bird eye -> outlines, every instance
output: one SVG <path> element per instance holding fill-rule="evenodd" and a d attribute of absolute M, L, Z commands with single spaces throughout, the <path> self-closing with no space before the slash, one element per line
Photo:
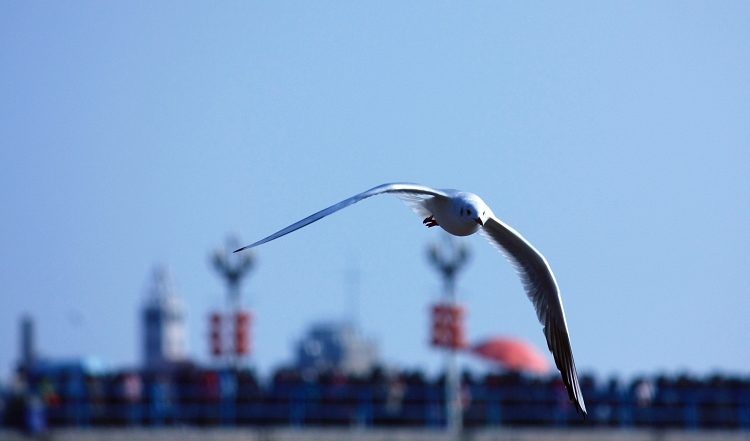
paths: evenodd
<path fill-rule="evenodd" d="M 470 215 L 471 215 L 471 210 L 467 210 L 467 214 Z"/>

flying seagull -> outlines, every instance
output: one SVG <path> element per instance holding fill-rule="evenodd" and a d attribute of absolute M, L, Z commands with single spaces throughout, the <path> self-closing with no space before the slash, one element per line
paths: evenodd
<path fill-rule="evenodd" d="M 422 218 L 427 227 L 439 226 L 449 233 L 458 236 L 468 236 L 478 231 L 507 258 L 514 267 L 521 280 L 527 295 L 533 304 L 548 344 L 571 400 L 586 420 L 587 413 L 579 384 L 562 302 L 555 278 L 545 258 L 515 230 L 496 218 L 488 206 L 475 194 L 454 190 L 439 190 L 417 184 L 405 183 L 390 183 L 375 187 L 316 213 L 277 232 L 259 241 L 235 251 L 237 252 L 260 245 L 286 235 L 366 198 L 387 192 L 398 197 Z"/>

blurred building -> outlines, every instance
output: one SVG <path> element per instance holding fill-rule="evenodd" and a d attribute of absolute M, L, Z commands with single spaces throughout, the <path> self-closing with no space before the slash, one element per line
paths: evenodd
<path fill-rule="evenodd" d="M 83 375 L 101 375 L 107 371 L 106 362 L 97 356 L 89 356 L 74 358 L 50 358 L 39 354 L 37 348 L 35 322 L 32 316 L 24 315 L 20 322 L 20 349 L 18 367 L 19 372 L 25 375 L 60 375 L 72 372 L 79 372 Z"/>
<path fill-rule="evenodd" d="M 19 367 L 31 368 L 37 360 L 35 336 L 33 318 L 28 315 L 24 315 L 21 320 L 20 330 L 21 332 Z"/>
<path fill-rule="evenodd" d="M 185 361 L 186 357 L 186 331 L 184 306 L 175 286 L 174 279 L 168 267 L 164 266 L 156 266 L 154 270 L 142 312 L 143 334 L 144 368 L 149 369 L 161 369 L 173 363 Z"/>
<path fill-rule="evenodd" d="M 349 375 L 363 375 L 368 373 L 380 362 L 376 343 L 365 338 L 354 325 L 346 322 L 340 323 L 324 323 L 314 324 L 297 345 L 297 369 L 304 373 L 318 373 L 337 372 Z"/>

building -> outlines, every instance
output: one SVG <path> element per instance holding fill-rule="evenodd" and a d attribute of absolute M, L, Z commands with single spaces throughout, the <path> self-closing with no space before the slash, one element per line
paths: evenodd
<path fill-rule="evenodd" d="M 377 365 L 379 358 L 376 344 L 362 336 L 353 324 L 345 322 L 339 323 L 324 323 L 314 324 L 309 330 L 307 335 L 302 338 L 297 347 L 297 368 L 300 372 L 315 373 L 337 372 L 349 375 L 363 375 L 368 373 Z"/>
<path fill-rule="evenodd" d="M 178 294 L 171 271 L 165 266 L 156 266 L 153 271 L 145 302 L 142 310 L 144 367 L 148 369 L 162 369 L 174 363 L 185 361 L 186 357 L 186 339 L 185 310 L 181 299 Z"/>
<path fill-rule="evenodd" d="M 36 363 L 37 359 L 34 324 L 33 318 L 29 315 L 24 315 L 21 320 L 20 332 L 21 330 L 20 355 L 19 366 L 23 368 L 31 368 Z"/>

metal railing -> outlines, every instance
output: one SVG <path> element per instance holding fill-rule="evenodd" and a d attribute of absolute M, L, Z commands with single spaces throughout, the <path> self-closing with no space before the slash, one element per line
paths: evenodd
<path fill-rule="evenodd" d="M 352 379 L 342 377 L 335 381 L 275 381 L 262 387 L 249 372 L 195 370 L 190 372 L 167 375 L 128 373 L 96 377 L 83 375 L 39 376 L 29 378 L 29 392 L 25 398 L 6 396 L 5 414 L 21 401 L 33 395 L 45 402 L 46 421 L 50 427 L 203 426 L 285 426 L 434 427 L 446 425 L 444 384 L 440 381 L 411 381 L 407 378 Z M 639 393 L 637 381 L 627 386 L 598 385 L 590 378 L 582 380 L 582 388 L 589 414 L 589 421 L 584 421 L 569 402 L 565 388 L 559 380 L 528 379 L 514 375 L 497 375 L 462 383 L 463 421 L 466 428 L 510 426 L 556 427 L 642 427 L 698 429 L 750 429 L 750 381 L 655 381 L 649 394 Z"/>

